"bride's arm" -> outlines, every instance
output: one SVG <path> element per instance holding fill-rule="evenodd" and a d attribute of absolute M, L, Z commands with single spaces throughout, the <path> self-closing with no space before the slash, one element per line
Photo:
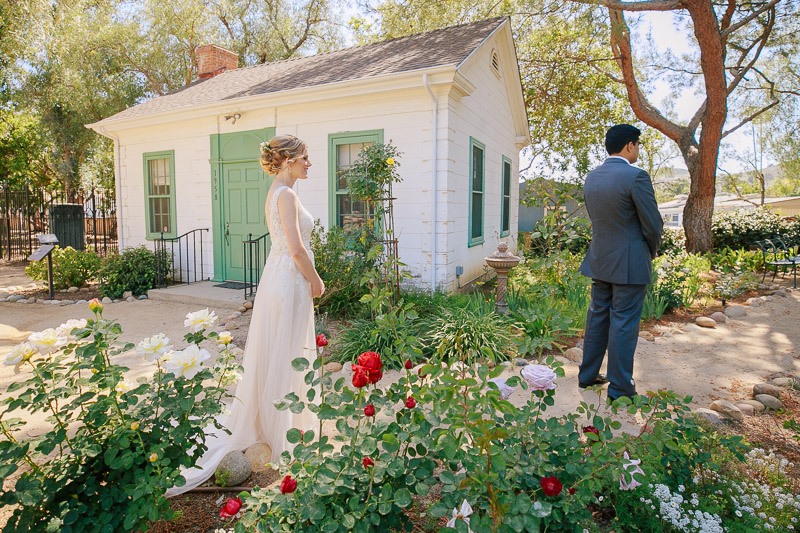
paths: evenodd
<path fill-rule="evenodd" d="M 296 194 L 293 190 L 288 189 L 285 194 L 279 194 L 277 202 L 279 215 L 291 255 L 297 267 L 311 285 L 312 297 L 320 297 L 324 291 L 324 284 L 315 269 L 308 252 L 302 242 L 298 219 L 298 202 Z"/>

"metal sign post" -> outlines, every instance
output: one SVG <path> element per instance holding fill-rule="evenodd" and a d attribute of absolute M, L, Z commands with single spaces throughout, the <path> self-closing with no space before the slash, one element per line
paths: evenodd
<path fill-rule="evenodd" d="M 48 262 L 48 274 L 49 292 L 50 300 L 54 299 L 53 273 L 52 266 L 52 257 L 51 253 L 58 243 L 57 237 L 53 234 L 45 234 L 43 235 L 39 235 L 38 238 L 42 244 L 35 252 L 28 257 L 28 260 L 33 261 L 39 261 L 46 257 Z"/>

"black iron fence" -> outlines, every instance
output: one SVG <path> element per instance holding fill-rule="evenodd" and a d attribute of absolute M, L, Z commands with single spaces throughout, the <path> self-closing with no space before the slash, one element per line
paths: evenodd
<path fill-rule="evenodd" d="M 70 193 L 25 189 L 0 189 L 0 259 L 13 261 L 26 259 L 39 245 L 37 234 L 52 233 L 57 236 L 61 247 L 70 246 L 79 250 L 92 250 L 103 256 L 118 250 L 116 207 L 113 191 L 95 189 Z"/>
<path fill-rule="evenodd" d="M 154 251 L 156 259 L 156 287 L 164 287 L 171 283 L 191 283 L 210 279 L 211 271 L 204 266 L 203 244 L 204 232 L 210 232 L 207 228 L 192 230 L 177 237 L 171 238 L 165 238 L 162 233 L 160 238 L 154 241 Z"/>
<path fill-rule="evenodd" d="M 257 285 L 260 280 L 260 276 L 267 258 L 269 242 L 268 244 L 269 231 L 268 232 L 254 239 L 251 232 L 248 239 L 243 241 L 244 287 L 245 298 L 250 298 L 254 296 Z"/>

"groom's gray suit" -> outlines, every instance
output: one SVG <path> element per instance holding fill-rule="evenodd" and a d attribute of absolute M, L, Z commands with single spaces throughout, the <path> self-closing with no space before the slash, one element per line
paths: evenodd
<path fill-rule="evenodd" d="M 584 196 L 588 213 L 592 223 L 592 240 L 580 270 L 582 274 L 592 279 L 592 294 L 585 331 L 583 360 L 579 372 L 579 385 L 584 386 L 593 384 L 598 375 L 606 350 L 609 357 L 607 368 L 609 397 L 630 396 L 636 393 L 632 379 L 634 354 L 638 337 L 639 325 L 647 284 L 651 283 L 651 263 L 660 246 L 663 219 L 658 210 L 652 184 L 648 174 L 620 157 L 612 156 L 599 167 L 588 174 L 584 187 Z"/>

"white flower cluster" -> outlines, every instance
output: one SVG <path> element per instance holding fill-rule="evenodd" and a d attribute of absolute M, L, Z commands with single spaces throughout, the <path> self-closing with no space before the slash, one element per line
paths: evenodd
<path fill-rule="evenodd" d="M 652 510 L 656 510 L 656 504 L 658 504 L 658 511 L 661 519 L 668 522 L 679 531 L 705 533 L 723 533 L 727 530 L 722 526 L 722 520 L 718 515 L 689 508 L 689 504 L 695 508 L 699 502 L 696 494 L 692 494 L 691 500 L 687 502 L 681 493 L 686 489 L 681 485 L 676 492 L 672 493 L 668 486 L 661 484 L 647 484 L 656 502 L 648 498 L 641 498 L 642 503 L 650 506 Z"/>
<path fill-rule="evenodd" d="M 767 452 L 760 448 L 754 448 L 745 455 L 748 466 L 756 469 L 763 473 L 769 473 L 784 474 L 786 466 L 794 466 L 787 459 L 772 452 Z"/>

